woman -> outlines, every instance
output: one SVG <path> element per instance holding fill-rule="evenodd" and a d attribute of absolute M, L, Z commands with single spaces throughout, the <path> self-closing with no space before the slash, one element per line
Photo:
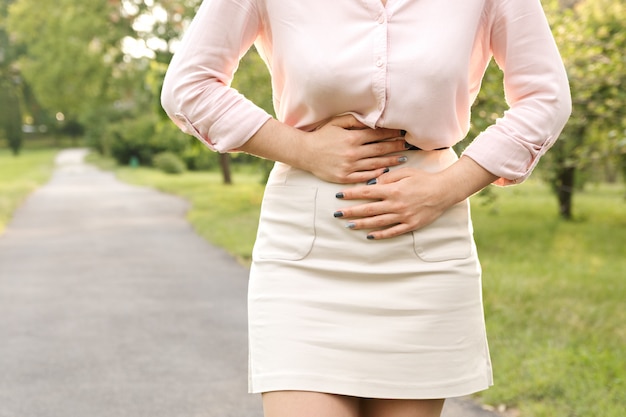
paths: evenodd
<path fill-rule="evenodd" d="M 539 0 L 319 0 L 301 3 L 276 0 L 205 0 L 173 59 L 165 79 L 162 102 L 170 117 L 184 130 L 219 152 L 241 151 L 276 161 L 266 188 L 251 270 L 249 292 L 250 392 L 262 392 L 266 417 L 439 416 L 445 398 L 470 394 L 488 388 L 492 382 L 482 307 L 480 272 L 468 211 L 468 197 L 491 183 L 510 185 L 526 180 L 542 154 L 554 143 L 569 115 L 571 106 L 566 75 Z M 470 107 L 478 92 L 484 71 L 492 55 L 505 73 L 505 93 L 510 107 L 502 119 L 475 138 L 460 158 L 449 148 L 468 134 Z M 228 86 L 241 57 L 254 43 L 271 71 L 276 120 Z"/>

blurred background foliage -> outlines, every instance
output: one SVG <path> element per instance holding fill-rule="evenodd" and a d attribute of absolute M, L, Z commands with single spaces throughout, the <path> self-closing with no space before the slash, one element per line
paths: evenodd
<path fill-rule="evenodd" d="M 74 144 L 84 144 L 105 155 L 113 156 L 120 164 L 152 165 L 156 156 L 163 153 L 177 157 L 188 170 L 221 169 L 226 183 L 230 181 L 229 163 L 254 164 L 267 171 L 272 164 L 244 154 L 217 155 L 205 149 L 203 145 L 179 132 L 167 119 L 158 101 L 164 74 L 176 45 L 199 5 L 201 0 L 108 0 L 104 1 L 60 0 L 53 2 L 38 0 L 0 0 L 0 137 L 17 155 L 25 142 L 44 136 L 62 136 L 72 138 Z M 574 101 L 573 115 L 561 138 L 540 164 L 539 174 L 550 183 L 558 200 L 559 214 L 565 218 L 572 217 L 572 196 L 588 182 L 615 182 L 626 176 L 626 89 L 620 86 L 626 85 L 626 7 L 622 0 L 543 0 L 544 5 L 569 75 Z M 481 92 L 474 106 L 471 130 L 467 138 L 457 146 L 460 151 L 478 133 L 502 115 L 507 108 L 502 91 L 502 74 L 493 62 L 487 70 Z M 253 48 L 242 60 L 232 85 L 266 110 L 273 113 L 270 81 L 266 67 Z"/>

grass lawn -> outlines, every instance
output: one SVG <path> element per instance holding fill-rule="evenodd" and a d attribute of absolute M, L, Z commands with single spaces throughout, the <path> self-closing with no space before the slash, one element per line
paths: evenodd
<path fill-rule="evenodd" d="M 484 402 L 494 404 L 509 404 L 521 408 L 521 416 L 548 417 L 600 416 L 605 417 L 623 416 L 626 409 L 626 281 L 626 204 L 623 187 L 593 186 L 575 196 L 575 221 L 565 222 L 556 217 L 556 201 L 547 188 L 535 182 L 496 190 L 497 200 L 493 206 L 482 206 L 477 198 L 473 205 L 476 238 L 484 269 L 484 292 L 487 324 L 495 372 L 496 386 L 481 395 Z"/>
<path fill-rule="evenodd" d="M 624 306 L 626 295 L 626 203 L 622 186 L 592 186 L 575 196 L 576 221 L 564 222 L 556 216 L 556 201 L 547 188 L 538 182 L 529 182 L 516 187 L 494 188 L 495 202 L 486 205 L 481 198 L 474 198 L 473 208 L 476 237 L 484 269 L 485 308 L 496 383 L 495 387 L 478 395 L 484 403 L 517 408 L 522 417 L 623 417 L 626 406 L 626 313 Z M 235 185 L 223 186 L 217 173 L 190 173 L 179 176 L 170 176 L 153 170 L 122 168 L 117 173 L 122 180 L 185 196 L 194 205 L 188 217 L 202 236 L 223 247 L 245 262 L 249 261 L 263 188 L 256 175 L 234 174 Z"/>
<path fill-rule="evenodd" d="M 17 157 L 13 156 L 9 150 L 4 148 L 0 148 L 0 233 L 2 233 L 12 213 L 19 204 L 37 187 L 47 181 L 52 171 L 54 162 L 54 158 L 58 150 L 50 149 L 26 149 Z"/>

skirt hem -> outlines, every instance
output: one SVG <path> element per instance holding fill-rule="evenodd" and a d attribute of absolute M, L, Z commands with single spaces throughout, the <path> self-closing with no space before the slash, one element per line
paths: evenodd
<path fill-rule="evenodd" d="M 434 399 L 460 397 L 476 393 L 487 389 L 494 384 L 489 376 L 478 376 L 474 378 L 443 386 L 412 386 L 405 384 L 398 384 L 376 381 L 359 381 L 335 379 L 331 379 L 326 376 L 318 376 L 312 375 L 304 376 L 284 375 L 277 375 L 273 376 L 260 377 L 255 381 L 250 383 L 249 393 L 255 394 L 274 391 L 302 391 L 319 392 L 363 398 L 396 399 Z"/>

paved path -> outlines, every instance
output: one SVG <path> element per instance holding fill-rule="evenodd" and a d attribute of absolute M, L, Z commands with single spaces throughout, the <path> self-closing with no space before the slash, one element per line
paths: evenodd
<path fill-rule="evenodd" d="M 68 150 L 60 153 L 57 159 L 58 167 L 51 181 L 28 198 L 0 238 L 0 417 L 262 417 L 260 398 L 246 393 L 247 380 L 246 299 L 247 271 L 223 251 L 208 244 L 196 235 L 184 218 L 188 206 L 184 201 L 152 190 L 130 186 L 117 181 L 113 176 L 82 163 L 85 150 Z M 445 417 L 495 417 L 467 400 L 453 400 L 446 405 Z"/>

